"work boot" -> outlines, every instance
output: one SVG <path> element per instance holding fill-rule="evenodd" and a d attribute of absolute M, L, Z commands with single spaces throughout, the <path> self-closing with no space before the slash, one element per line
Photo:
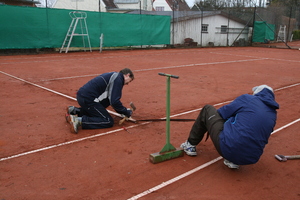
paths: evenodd
<path fill-rule="evenodd" d="M 191 145 L 188 140 L 186 142 L 182 143 L 180 147 L 184 150 L 187 155 L 192 156 L 197 156 L 196 146 L 195 145 Z"/>
<path fill-rule="evenodd" d="M 76 112 L 80 109 L 75 107 L 75 106 L 68 106 L 66 110 L 67 110 L 67 114 L 74 115 L 79 114 Z"/>
<path fill-rule="evenodd" d="M 80 113 L 80 108 L 78 108 L 74 106 L 69 106 L 66 108 L 67 112 L 65 116 L 66 122 L 69 123 L 70 123 L 70 115 L 79 115 Z"/>
<path fill-rule="evenodd" d="M 66 122 L 69 123 L 71 122 L 70 114 L 66 113 L 65 116 Z"/>
<path fill-rule="evenodd" d="M 228 167 L 232 169 L 239 169 L 239 165 L 233 163 L 225 159 L 224 160 L 224 164 Z"/>
<path fill-rule="evenodd" d="M 80 125 L 80 123 L 77 116 L 73 115 L 69 115 L 70 122 L 69 120 L 70 126 L 71 124 L 70 131 L 73 133 L 78 133 L 78 129 Z"/>

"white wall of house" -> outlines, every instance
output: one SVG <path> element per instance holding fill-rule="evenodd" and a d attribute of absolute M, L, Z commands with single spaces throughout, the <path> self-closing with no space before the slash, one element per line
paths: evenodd
<path fill-rule="evenodd" d="M 203 18 L 202 24 L 208 24 L 208 29 L 207 33 L 202 33 L 201 37 L 201 18 L 193 19 L 182 21 L 176 22 L 175 18 L 174 31 L 174 39 L 173 36 L 173 26 L 171 23 L 171 44 L 178 44 L 183 44 L 185 38 L 191 38 L 200 45 L 204 46 L 208 46 L 209 42 L 212 42 L 216 46 L 227 46 L 227 45 L 231 46 L 234 41 L 240 33 L 244 27 L 244 25 L 235 21 L 231 20 L 230 19 L 228 23 L 228 18 L 221 15 L 216 15 L 212 16 L 208 16 Z M 221 33 L 221 26 L 229 26 L 229 33 Z M 242 34 L 238 37 L 243 38 L 248 42 L 248 31 L 244 31 L 246 32 Z"/>
<path fill-rule="evenodd" d="M 156 0 L 153 2 L 153 6 L 154 10 L 159 11 L 172 11 L 171 7 L 169 6 L 165 0 Z M 157 10 L 158 7 L 161 8 L 162 8 L 163 6 L 164 10 Z"/>
<path fill-rule="evenodd" d="M 138 10 L 140 9 L 148 11 L 152 11 L 152 0 L 137 0 L 137 2 L 133 3 L 120 3 L 118 2 L 120 1 L 116 0 L 115 3 L 118 7 L 118 8 L 123 9 L 129 9 L 133 10 L 134 9 Z"/>
<path fill-rule="evenodd" d="M 53 8 L 65 9 L 78 10 L 95 11 L 99 12 L 99 8 L 100 7 L 101 12 L 106 12 L 105 6 L 102 1 L 96 0 L 56 0 L 53 4 Z M 101 1 L 101 5 L 99 6 L 99 4 Z"/>
<path fill-rule="evenodd" d="M 99 12 L 99 8 L 101 13 L 102 12 L 107 12 L 106 7 L 106 5 L 100 0 L 54 0 L 52 8 L 56 8 L 63 9 L 79 10 L 94 11 Z M 145 0 L 127 1 L 133 3 L 118 3 L 122 1 L 115 0 L 115 4 L 117 5 L 120 10 L 119 12 L 122 13 L 126 10 L 138 10 L 140 9 L 148 11 L 152 11 L 152 0 Z M 115 10 L 114 12 L 118 12 L 119 11 Z"/>

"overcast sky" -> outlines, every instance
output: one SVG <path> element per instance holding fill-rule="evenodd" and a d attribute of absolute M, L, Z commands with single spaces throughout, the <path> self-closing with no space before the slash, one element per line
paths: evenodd
<path fill-rule="evenodd" d="M 186 3 L 190 6 L 188 7 L 192 7 L 194 4 L 195 0 L 186 0 Z"/>

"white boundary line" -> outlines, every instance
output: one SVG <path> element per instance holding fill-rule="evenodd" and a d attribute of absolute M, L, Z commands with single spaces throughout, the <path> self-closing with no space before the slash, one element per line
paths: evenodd
<path fill-rule="evenodd" d="M 260 57 L 254 56 L 243 55 L 231 54 L 219 52 L 211 52 L 209 53 L 216 54 L 226 55 L 235 56 L 245 57 L 254 58 L 258 58 Z M 273 60 L 283 61 L 292 62 L 300 62 L 299 60 L 290 60 L 275 58 L 266 58 L 264 59 Z"/>
<path fill-rule="evenodd" d="M 77 99 L 73 97 L 71 97 L 62 93 L 58 92 L 42 86 L 30 82 L 20 78 L 4 72 L 2 71 L 0 71 L 0 73 L 2 73 L 6 75 L 16 79 L 24 82 L 37 87 L 53 93 L 57 94 L 70 99 L 77 101 Z M 106 110 L 110 113 L 116 116 L 122 117 L 121 116 L 120 114 L 113 111 L 108 110 Z"/>
<path fill-rule="evenodd" d="M 98 134 L 82 138 L 66 142 L 54 145 L 53 145 L 46 147 L 34 150 L 22 153 L 7 157 L 3 158 L 0 159 L 0 162 L 3 161 L 22 156 L 27 155 L 34 153 L 35 153 L 50 149 L 62 146 L 75 143 L 89 139 L 97 137 L 106 135 L 120 131 L 124 130 L 122 129 L 124 128 L 121 128 L 117 129 L 103 133 Z M 149 123 L 150 122 L 146 122 L 138 125 L 133 125 L 126 128 L 128 129 L 133 128 L 137 126 Z"/>
<path fill-rule="evenodd" d="M 258 58 L 256 59 L 238 60 L 231 61 L 215 62 L 207 63 L 189 64 L 185 65 L 171 66 L 156 68 L 143 69 L 137 70 L 133 70 L 133 72 L 146 71 L 159 70 L 166 69 L 179 68 L 186 67 L 201 66 L 206 65 L 223 64 L 233 63 L 242 62 L 248 62 L 260 60 L 265 60 L 269 58 Z M 92 74 L 88 75 L 77 76 L 69 77 L 65 77 L 50 79 L 41 80 L 42 82 L 47 81 L 51 81 L 67 79 L 77 78 L 93 76 L 100 75 L 98 74 Z"/>
<path fill-rule="evenodd" d="M 146 196 L 146 195 L 156 191 L 179 180 L 188 176 L 210 165 L 222 159 L 222 157 L 220 156 L 202 165 L 184 173 L 176 177 L 156 186 L 141 193 L 128 199 L 129 200 L 135 200 L 140 198 L 141 197 Z"/>
<path fill-rule="evenodd" d="M 222 157 L 220 156 L 200 166 L 193 169 L 165 182 L 130 198 L 127 200 L 134 200 L 147 195 L 160 189 L 173 183 L 194 173 L 202 169 L 207 167 L 216 162 L 222 159 Z M 78 142 L 97 137 L 110 134 L 116 132 L 123 130 L 122 128 L 114 130 L 103 133 L 97 134 L 92 136 L 86 137 L 71 141 L 58 144 L 30 151 L 15 155 L 3 158 L 0 159 L 0 162 L 3 161 L 34 153 L 39 152 L 50 149 Z M 4 72 L 0 71 L 2 73 L 6 75 L 16 79 L 27 83 L 40 88 L 59 95 L 69 98 L 70 99 L 75 100 L 77 99 L 66 95 L 47 88 L 30 82 L 20 78 L 14 76 Z M 296 120 L 277 129 L 270 134 L 273 134 L 280 131 L 285 128 L 290 126 L 299 121 L 300 121 L 300 118 Z M 197 111 L 203 109 L 201 108 L 197 109 L 170 116 L 173 117 Z M 276 90 L 276 91 L 288 88 L 299 85 L 300 83 L 299 83 L 277 89 Z M 133 125 L 126 128 L 133 128 L 141 125 L 144 124 L 150 123 L 151 122 L 147 122 L 137 125 Z M 232 101 L 228 101 L 220 103 L 213 105 L 215 106 L 231 102 Z"/>
<path fill-rule="evenodd" d="M 55 145 L 34 150 L 26 152 L 11 156 L 3 158 L 0 158 L 0 162 L 6 160 L 18 157 L 25 155 L 31 154 L 37 152 L 38 152 L 65 145 L 74 143 L 88 139 L 105 135 L 123 130 L 124 129 L 117 129 L 115 130 L 103 133 L 98 134 L 91 136 L 75 140 L 62 143 Z M 30 82 L 12 75 L 4 72 L 2 71 L 0 71 L 2 73 L 6 75 L 16 79 L 27 83 L 40 88 L 54 93 L 65 97 L 76 101 L 76 98 L 71 97 L 67 95 L 63 94 L 47 88 Z M 174 117 L 179 116 L 197 111 L 201 110 L 203 108 L 200 108 L 196 109 L 177 114 L 176 114 L 169 117 Z M 281 90 L 287 88 L 295 86 L 300 85 L 300 83 L 296 83 L 298 84 L 295 84 L 277 89 L 277 90 Z M 127 127 L 128 128 L 133 128 L 142 125 L 150 123 L 151 122 L 144 122 L 144 123 Z M 229 101 L 228 101 L 216 104 L 213 106 L 216 106 L 228 103 L 232 101 L 233 100 Z M 108 110 L 110 112 L 113 114 L 114 114 L 118 115 L 119 114 Z"/>
<path fill-rule="evenodd" d="M 222 157 L 220 156 L 202 165 L 195 168 L 180 175 L 167 181 L 160 184 L 139 194 L 132 197 L 127 200 L 135 200 L 147 195 L 158 190 L 171 184 L 192 174 L 204 168 L 209 166 L 218 161 L 222 159 Z M 270 134 L 273 134 L 277 132 L 300 121 L 300 118 L 297 118 L 299 119 L 293 121 L 288 124 L 277 129 Z"/>
<path fill-rule="evenodd" d="M 40 88 L 56 94 L 60 95 L 65 97 L 76 101 L 76 98 L 71 97 L 61 93 L 55 91 L 39 85 L 35 84 L 20 78 L 4 72 L 2 71 L 0 71 L 0 73 L 1 73 L 16 79 L 29 84 Z"/>

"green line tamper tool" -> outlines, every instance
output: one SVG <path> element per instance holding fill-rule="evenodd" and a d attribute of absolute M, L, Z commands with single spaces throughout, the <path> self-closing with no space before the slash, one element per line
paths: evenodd
<path fill-rule="evenodd" d="M 167 87 L 166 106 L 166 143 L 162 150 L 159 152 L 150 154 L 149 159 L 153 164 L 159 163 L 167 160 L 183 156 L 184 154 L 182 149 L 180 148 L 175 148 L 170 142 L 170 78 L 174 78 L 178 79 L 180 77 L 178 76 L 162 73 L 158 73 L 159 75 L 168 77 L 167 78 Z"/>

